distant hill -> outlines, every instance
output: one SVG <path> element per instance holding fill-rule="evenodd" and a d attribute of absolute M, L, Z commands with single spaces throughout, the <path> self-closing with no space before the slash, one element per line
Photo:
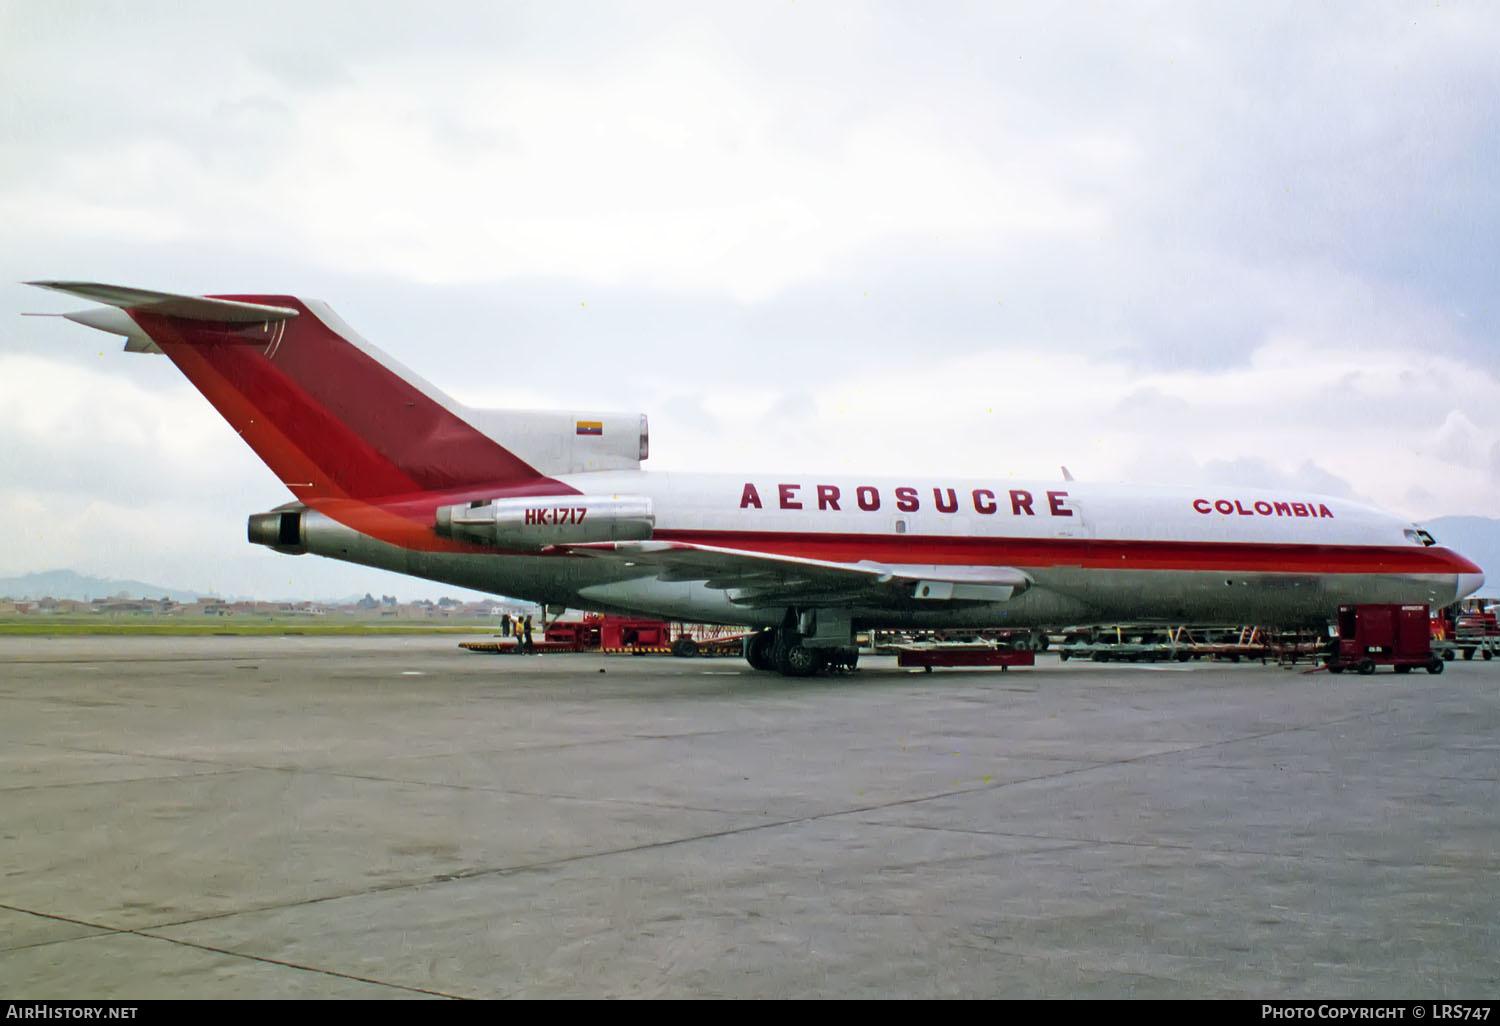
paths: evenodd
<path fill-rule="evenodd" d="M 84 601 L 108 598 L 124 593 L 127 597 L 158 599 L 166 597 L 177 603 L 191 603 L 200 598 L 213 597 L 229 601 L 254 600 L 298 602 L 313 601 L 333 606 L 356 604 L 362 596 L 356 594 L 341 598 L 319 598 L 306 595 L 278 596 L 253 596 L 241 594 L 223 594 L 213 590 L 183 589 L 134 580 L 100 578 L 66 570 L 55 570 L 10 577 L 0 577 L 0 598 L 37 600 L 46 597 Z M 444 592 L 462 602 L 492 599 L 497 597 L 448 587 Z M 431 599 L 436 600 L 442 592 L 430 591 Z M 417 588 L 425 583 L 413 579 L 410 583 Z M 500 598 L 518 605 L 526 603 Z"/>
<path fill-rule="evenodd" d="M 213 593 L 175 588 L 131 580 L 105 579 L 82 575 L 70 570 L 58 570 L 0 579 L 0 596 L 16 599 L 40 599 L 46 597 L 84 601 L 107 598 L 122 593 L 132 598 L 156 598 L 167 597 L 176 602 L 189 603 Z"/>
<path fill-rule="evenodd" d="M 1447 516 L 1433 519 L 1422 524 L 1442 546 L 1454 550 L 1479 565 L 1486 573 L 1486 583 L 1479 593 L 1486 597 L 1500 597 L 1500 519 L 1474 516 Z"/>

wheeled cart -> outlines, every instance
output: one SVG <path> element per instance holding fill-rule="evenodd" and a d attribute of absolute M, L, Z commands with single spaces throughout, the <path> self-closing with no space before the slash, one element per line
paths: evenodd
<path fill-rule="evenodd" d="M 1366 604 L 1340 606 L 1337 625 L 1338 635 L 1324 664 L 1331 674 L 1350 670 L 1363 674 L 1373 674 L 1377 666 L 1389 665 L 1398 673 L 1407 673 L 1418 666 L 1435 675 L 1443 671 L 1444 661 L 1433 653 L 1429 609 L 1424 605 Z"/>

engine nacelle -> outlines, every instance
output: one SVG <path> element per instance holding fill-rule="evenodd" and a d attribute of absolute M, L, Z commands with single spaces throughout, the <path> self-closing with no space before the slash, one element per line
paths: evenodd
<path fill-rule="evenodd" d="M 497 548 L 537 550 L 551 545 L 651 539 L 655 524 L 651 499 L 638 496 L 556 496 L 512 497 L 483 502 L 439 507 L 436 512 L 436 532 L 441 535 Z"/>
<path fill-rule="evenodd" d="M 295 555 L 305 554 L 307 550 L 302 530 L 302 515 L 307 509 L 300 504 L 290 503 L 269 512 L 251 515 L 247 524 L 247 538 L 252 543 L 266 546 L 284 554 Z"/>
<path fill-rule="evenodd" d="M 558 475 L 610 470 L 638 470 L 649 454 L 649 429 L 645 414 L 581 412 L 467 409 L 464 414 L 470 423 L 541 474 Z"/>

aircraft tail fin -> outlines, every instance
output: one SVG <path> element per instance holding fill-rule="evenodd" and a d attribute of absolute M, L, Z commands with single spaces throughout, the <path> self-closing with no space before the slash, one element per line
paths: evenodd
<path fill-rule="evenodd" d="M 549 485 L 544 473 L 476 423 L 485 413 L 469 410 L 362 340 L 321 302 L 276 295 L 187 296 L 87 282 L 44 281 L 30 284 L 107 304 L 64 317 L 127 337 L 127 350 L 164 352 L 299 499 L 315 505 L 320 499 L 375 499 L 481 487 L 499 494 L 514 486 Z"/>

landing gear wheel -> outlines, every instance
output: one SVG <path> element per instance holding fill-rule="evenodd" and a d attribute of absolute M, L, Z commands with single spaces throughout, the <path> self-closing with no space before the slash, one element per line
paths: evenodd
<path fill-rule="evenodd" d="M 754 669 L 768 672 L 777 670 L 774 658 L 774 650 L 777 631 L 766 630 L 753 635 L 745 641 L 744 652 L 746 660 Z"/>
<path fill-rule="evenodd" d="M 824 664 L 825 658 L 822 652 L 808 648 L 801 643 L 801 637 L 788 631 L 778 631 L 778 640 L 774 650 L 774 658 L 776 669 L 784 675 L 792 677 L 806 677 L 814 675 Z"/>
<path fill-rule="evenodd" d="M 1444 670 L 1444 664 L 1442 660 L 1437 658 L 1431 659 L 1426 668 L 1429 674 L 1441 674 Z"/>

